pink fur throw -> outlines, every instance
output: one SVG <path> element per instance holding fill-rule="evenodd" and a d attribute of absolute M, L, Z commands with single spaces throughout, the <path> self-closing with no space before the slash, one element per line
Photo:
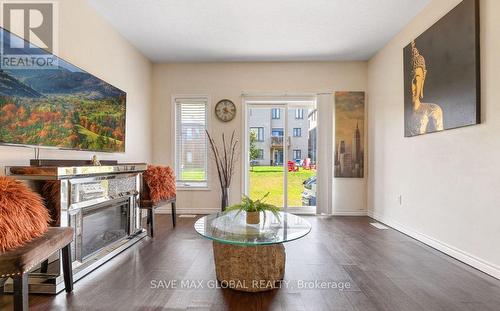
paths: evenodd
<path fill-rule="evenodd" d="M 144 172 L 143 177 L 146 185 L 145 194 L 145 199 L 149 199 L 155 203 L 159 202 L 163 200 L 174 198 L 176 197 L 176 182 L 175 175 L 173 169 L 169 167 L 161 166 L 148 165 L 148 168 L 146 172 Z"/>
<path fill-rule="evenodd" d="M 47 230 L 50 219 L 48 211 L 44 206 L 42 198 L 24 184 L 9 177 L 0 176 L 0 253 L 16 248 L 44 234 Z"/>

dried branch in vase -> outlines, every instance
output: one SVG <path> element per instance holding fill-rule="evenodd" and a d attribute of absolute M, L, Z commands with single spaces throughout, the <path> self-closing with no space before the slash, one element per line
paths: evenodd
<path fill-rule="evenodd" d="M 216 166 L 222 193 L 221 209 L 224 211 L 228 204 L 228 195 L 227 191 L 231 184 L 232 178 L 234 174 L 235 166 L 237 159 L 238 144 L 239 142 L 235 135 L 235 131 L 232 132 L 231 138 L 227 141 L 224 132 L 222 135 L 222 146 L 218 145 L 217 143 L 207 130 L 206 131 Z"/>

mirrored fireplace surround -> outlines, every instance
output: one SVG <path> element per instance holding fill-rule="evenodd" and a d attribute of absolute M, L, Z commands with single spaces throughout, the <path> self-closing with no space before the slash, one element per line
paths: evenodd
<path fill-rule="evenodd" d="M 145 236 L 145 231 L 142 227 L 140 211 L 138 207 L 142 185 L 142 174 L 148 166 L 142 162 L 137 164 L 121 164 L 101 166 L 39 166 L 7 167 L 6 174 L 24 182 L 44 197 L 53 219 L 52 226 L 72 227 L 75 231 L 74 241 L 71 245 L 72 254 L 74 279 L 76 281 L 141 239 Z M 47 263 L 43 264 L 32 271 L 29 276 L 29 290 L 33 293 L 41 293 L 54 294 L 63 290 L 62 267 L 59 258 L 59 254 L 54 254 Z M 12 284 L 8 282 L 5 286 L 6 291 L 12 291 Z"/>

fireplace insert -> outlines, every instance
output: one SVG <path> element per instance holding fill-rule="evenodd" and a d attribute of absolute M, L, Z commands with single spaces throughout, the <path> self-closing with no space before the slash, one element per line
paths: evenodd
<path fill-rule="evenodd" d="M 73 215 L 71 223 L 75 225 L 75 237 L 74 258 L 81 262 L 85 261 L 88 257 L 93 255 L 102 250 L 106 247 L 127 237 L 130 233 L 130 207 L 129 198 L 114 200 L 82 208 L 79 212 Z"/>

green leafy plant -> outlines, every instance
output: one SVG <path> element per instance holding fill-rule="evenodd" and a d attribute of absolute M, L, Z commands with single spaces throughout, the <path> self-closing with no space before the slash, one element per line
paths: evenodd
<path fill-rule="evenodd" d="M 237 211 L 236 216 L 243 211 L 248 212 L 264 212 L 264 223 L 266 219 L 266 215 L 265 211 L 269 211 L 273 213 L 273 214 L 279 221 L 280 215 L 279 213 L 280 209 L 276 206 L 265 202 L 266 198 L 271 194 L 268 192 L 260 199 L 254 200 L 249 197 L 245 195 L 244 196 L 241 203 L 233 205 L 229 207 L 225 210 L 225 214 L 231 211 Z"/>

